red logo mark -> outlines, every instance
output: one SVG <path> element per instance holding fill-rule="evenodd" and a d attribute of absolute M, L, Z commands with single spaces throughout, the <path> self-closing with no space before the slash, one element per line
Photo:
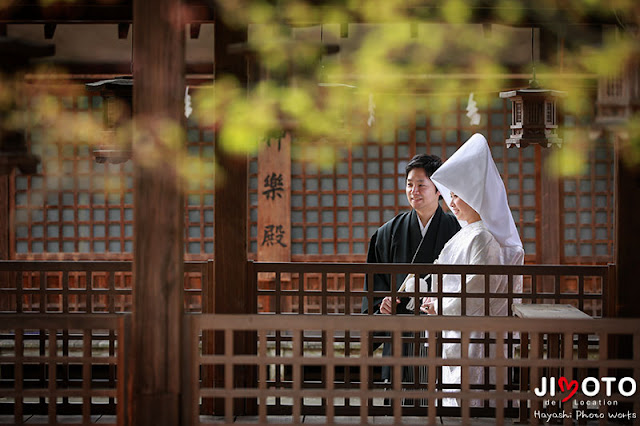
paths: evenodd
<path fill-rule="evenodd" d="M 566 391 L 571 391 L 570 394 L 563 399 L 562 400 L 563 403 L 569 400 L 577 391 L 579 386 L 577 380 L 572 380 L 570 383 L 566 377 L 563 376 L 558 379 L 558 385 L 562 393 Z"/>

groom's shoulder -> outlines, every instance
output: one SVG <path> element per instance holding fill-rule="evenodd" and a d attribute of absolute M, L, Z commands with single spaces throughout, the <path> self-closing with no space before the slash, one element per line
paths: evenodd
<path fill-rule="evenodd" d="M 460 225 L 457 219 L 454 214 L 450 212 L 446 212 L 442 211 L 441 219 L 440 222 L 440 226 L 458 230 L 460 229 Z"/>
<path fill-rule="evenodd" d="M 410 220 L 412 211 L 411 210 L 404 212 L 397 215 L 379 227 L 378 233 L 388 233 L 392 234 L 396 231 L 400 224 L 404 223 Z"/>

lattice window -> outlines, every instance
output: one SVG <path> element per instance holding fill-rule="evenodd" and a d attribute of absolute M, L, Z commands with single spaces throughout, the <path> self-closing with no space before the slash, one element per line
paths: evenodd
<path fill-rule="evenodd" d="M 595 149 L 589 153 L 587 169 L 583 175 L 572 179 L 563 179 L 561 201 L 562 205 L 561 226 L 563 234 L 563 254 L 562 259 L 563 263 L 605 263 L 613 260 L 613 220 L 614 216 L 613 207 L 613 186 L 614 172 L 613 149 L 605 140 L 597 140 Z"/>
<path fill-rule="evenodd" d="M 482 120 L 479 126 L 471 126 L 466 115 L 467 97 L 454 99 L 444 107 L 427 96 L 406 98 L 415 106 L 415 114 L 404 122 L 382 123 L 389 117 L 376 117 L 376 124 L 369 129 L 364 143 L 354 147 L 339 147 L 338 162 L 329 169 L 319 169 L 309 164 L 292 161 L 292 260 L 304 260 L 308 256 L 323 256 L 323 260 L 364 261 L 369 238 L 381 224 L 408 207 L 404 190 L 404 166 L 415 152 L 433 152 L 445 160 L 475 131 L 487 136 L 496 162 L 505 183 L 514 217 L 523 240 L 528 262 L 537 260 L 537 241 L 536 172 L 540 162 L 534 149 L 506 149 L 504 142 L 509 129 L 510 103 L 497 98 L 478 103 Z M 133 167 L 131 162 L 118 165 L 97 164 L 93 160 L 90 146 L 44 144 L 44 128 L 32 126 L 27 133 L 33 152 L 44 158 L 37 174 L 32 176 L 17 175 L 12 183 L 12 257 L 18 258 L 130 259 L 133 245 Z M 611 148 L 601 144 L 590 158 L 589 172 L 581 178 L 564 180 L 561 203 L 563 234 L 561 240 L 563 262 L 606 262 L 612 259 L 613 211 L 613 161 Z M 213 252 L 213 175 L 190 187 L 185 197 L 185 251 L 187 260 L 209 259 Z M 189 119 L 187 124 L 189 152 L 213 163 L 214 132 Z M 256 253 L 257 221 L 257 162 L 254 157 L 249 164 L 249 232 L 251 253 Z M 94 95 L 59 96 L 59 102 L 66 110 L 75 114 L 101 114 L 102 98 Z"/>
<path fill-rule="evenodd" d="M 319 170 L 313 165 L 292 160 L 292 255 L 295 260 L 303 260 L 309 255 L 337 256 L 343 260 L 364 260 L 369 238 L 380 225 L 408 207 L 404 187 L 404 166 L 415 153 L 424 152 L 440 155 L 444 161 L 455 152 L 461 143 L 477 131 L 487 135 L 495 161 L 504 179 L 515 221 L 520 231 L 529 261 L 536 258 L 536 165 L 535 150 L 507 149 L 504 142 L 508 132 L 510 111 L 506 100 L 495 99 L 488 105 L 479 105 L 482 122 L 480 126 L 472 126 L 466 116 L 466 98 L 455 99 L 444 106 L 428 97 L 408 98 L 406 102 L 415 102 L 415 116 L 408 121 L 394 123 L 395 132 L 383 132 L 378 125 L 369 131 L 365 142 L 341 153 L 342 157 L 331 170 Z M 249 178 L 254 180 L 251 192 L 255 195 L 256 175 L 254 170 Z M 251 226 L 255 227 L 257 213 L 252 213 Z M 255 237 L 252 233 L 252 247 L 255 247 Z"/>
<path fill-rule="evenodd" d="M 551 125 L 555 125 L 555 116 L 556 118 L 555 109 L 555 102 L 549 102 L 549 101 L 545 103 L 546 107 L 545 111 L 546 113 L 546 124 Z"/>
<path fill-rule="evenodd" d="M 13 223 L 12 247 L 15 258 L 49 259 L 63 257 L 89 259 L 130 259 L 133 248 L 133 165 L 131 161 L 119 165 L 95 163 L 91 147 L 84 145 L 46 143 L 43 136 L 47 129 L 34 125 L 28 131 L 28 141 L 33 152 L 43 158 L 36 174 L 32 176 L 16 175 L 13 186 L 12 208 L 14 212 Z M 188 261 L 210 258 L 213 252 L 213 172 L 210 177 L 188 187 L 185 197 L 185 257 Z M 188 150 L 190 154 L 213 162 L 214 132 L 210 129 L 202 127 L 191 118 L 187 123 Z M 65 111 L 74 114 L 101 114 L 102 98 L 98 95 L 58 96 L 58 101 Z"/>
<path fill-rule="evenodd" d="M 35 256 L 57 253 L 93 254 L 105 257 L 132 251 L 133 222 L 132 169 L 131 162 L 118 165 L 100 164 L 94 162 L 90 148 L 86 146 L 69 144 L 57 145 L 46 143 L 43 136 L 46 129 L 34 126 L 28 132 L 32 151 L 43 159 L 36 175 L 31 176 L 17 175 L 15 181 L 15 213 L 14 220 L 16 257 Z M 67 112 L 79 114 L 98 114 L 103 103 L 100 96 L 59 97 L 59 102 Z"/>
<path fill-rule="evenodd" d="M 214 251 L 214 183 L 213 168 L 206 179 L 190 183 L 187 189 L 185 210 L 185 250 L 186 258 L 192 260 L 204 259 L 211 256 Z M 204 161 L 213 164 L 214 160 L 214 133 L 212 129 L 200 127 L 194 119 L 190 118 L 187 122 L 187 138 L 189 155 L 200 158 Z"/>
<path fill-rule="evenodd" d="M 257 237 L 258 229 L 257 225 L 258 219 L 258 196 L 257 192 L 258 188 L 258 165 L 257 156 L 255 155 L 250 157 L 248 164 L 248 190 L 249 202 L 248 200 L 249 208 L 248 222 L 249 240 L 249 252 L 250 250 L 249 258 L 255 259 L 257 256 Z"/>

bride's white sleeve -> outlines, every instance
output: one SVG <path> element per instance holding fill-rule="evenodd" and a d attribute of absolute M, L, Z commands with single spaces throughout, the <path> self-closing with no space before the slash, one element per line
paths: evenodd
<path fill-rule="evenodd" d="M 443 297 L 442 310 L 442 315 L 484 315 L 484 299 L 482 295 L 486 291 L 485 279 L 485 275 L 467 274 L 465 282 L 465 289 L 467 294 L 465 312 L 461 313 L 462 301 L 461 297 Z M 496 240 L 488 233 L 483 233 L 476 236 L 471 242 L 468 248 L 469 252 L 467 257 L 470 265 L 488 264 L 500 264 L 500 247 Z M 443 292 L 452 293 L 461 293 L 461 275 L 448 274 L 443 277 Z M 479 298 L 473 298 L 472 293 L 477 293 Z M 492 282 L 491 288 L 495 287 Z"/>

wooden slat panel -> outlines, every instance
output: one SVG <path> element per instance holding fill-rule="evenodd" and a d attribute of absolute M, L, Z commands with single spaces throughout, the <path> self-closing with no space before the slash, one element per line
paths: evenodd
<path fill-rule="evenodd" d="M 573 368 L 629 368 L 636 362 L 632 359 L 608 358 L 606 335 L 630 335 L 636 342 L 640 335 L 634 320 L 615 319 L 597 320 L 570 320 L 564 321 L 514 318 L 507 322 L 500 318 L 432 317 L 428 321 L 412 316 L 402 316 L 389 321 L 383 316 L 303 316 L 293 323 L 287 316 L 275 315 L 264 316 L 202 315 L 193 318 L 196 330 L 219 330 L 256 331 L 261 336 L 261 348 L 266 343 L 266 350 L 261 350 L 259 355 L 238 356 L 225 350 L 216 355 L 200 358 L 197 363 L 213 363 L 225 365 L 228 371 L 234 365 L 254 365 L 264 369 L 267 383 L 251 389 L 230 388 L 220 389 L 200 389 L 200 396 L 233 398 L 256 397 L 263 401 L 270 397 L 276 401 L 285 398 L 293 401 L 293 406 L 270 404 L 261 410 L 263 420 L 269 420 L 269 414 L 293 415 L 293 420 L 304 414 L 326 415 L 329 423 L 336 414 L 358 417 L 363 421 L 371 415 L 394 415 L 394 423 L 400 423 L 406 415 L 425 416 L 424 407 L 418 411 L 400 403 L 408 398 L 429 398 L 429 416 L 433 421 L 437 415 L 461 416 L 461 422 L 466 425 L 471 417 L 491 416 L 500 424 L 515 413 L 504 408 L 503 401 L 521 398 L 532 403 L 532 411 L 525 416 L 525 420 L 536 421 L 533 410 L 542 410 L 540 403 L 544 398 L 533 395 L 533 388 L 539 386 L 542 369 L 556 368 L 566 372 Z M 473 358 L 463 357 L 453 362 L 464 369 L 477 366 L 487 366 L 504 372 L 510 367 L 531 367 L 533 372 L 533 381 L 519 394 L 500 380 L 494 390 L 479 390 L 471 387 L 464 373 L 462 385 L 452 396 L 467 401 L 471 399 L 487 399 L 497 401 L 498 413 L 492 409 L 436 407 L 431 401 L 443 394 L 435 391 L 436 372 L 444 364 L 451 364 L 452 360 L 445 360 L 433 349 L 425 359 L 419 356 L 401 356 L 402 332 L 424 328 L 428 329 L 430 350 L 438 346 L 438 333 L 443 330 L 459 330 L 462 334 L 463 348 L 474 341 L 469 336 L 471 332 L 480 331 L 496 335 L 496 357 Z M 300 344 L 305 339 L 303 333 L 313 330 L 325 335 L 333 347 L 341 338 L 342 332 L 347 329 L 355 336 L 369 336 L 372 331 L 385 330 L 391 332 L 395 352 L 393 357 L 383 357 L 378 353 L 369 354 L 364 348 L 369 346 L 367 338 L 354 340 L 363 349 L 347 357 L 339 357 L 333 350 L 323 354 L 311 353 L 309 348 Z M 410 389 L 396 381 L 385 387 L 369 387 L 368 369 L 391 364 L 395 377 L 399 377 L 403 367 L 417 364 L 428 365 L 430 379 L 427 389 Z M 507 343 L 501 335 L 515 331 L 532 336 L 532 353 L 530 358 L 518 358 L 501 350 Z M 573 334 L 594 335 L 599 333 L 600 337 L 600 358 L 573 358 Z M 546 346 L 541 336 L 558 333 L 564 336 L 564 357 L 548 358 L 542 356 Z M 294 370 L 287 385 L 270 381 L 266 367 L 272 364 L 285 364 Z M 287 354 L 271 352 L 268 348 L 269 336 L 274 331 L 290 336 Z M 324 381 L 317 383 L 301 376 L 302 368 L 323 366 L 329 373 Z M 348 383 L 342 383 L 339 376 L 334 376 L 335 368 L 348 368 L 361 370 L 359 377 Z M 310 399 L 344 399 L 345 404 L 309 405 L 306 401 Z M 388 397 L 392 404 L 383 408 L 374 402 Z M 366 406 L 348 405 L 347 400 L 357 398 Z M 228 337 L 226 345 L 232 345 L 232 339 Z M 498 379 L 505 378 L 504 373 L 498 373 Z M 601 375 L 609 374 L 607 370 L 600 370 Z M 640 401 L 640 397 L 634 396 L 632 401 Z M 611 399 L 622 398 L 614 395 Z"/>
<path fill-rule="evenodd" d="M 455 296 L 462 297 L 463 310 L 469 296 L 484 298 L 486 311 L 492 298 L 502 298 L 507 302 L 509 313 L 514 299 L 523 299 L 525 303 L 570 303 L 582 308 L 592 316 L 602 316 L 606 306 L 605 299 L 611 285 L 610 272 L 608 266 L 534 265 L 413 265 L 389 264 L 335 263 L 295 263 L 253 262 L 252 267 L 256 276 L 267 273 L 275 276 L 275 282 L 269 287 L 263 282 L 257 290 L 258 298 L 272 300 L 271 304 L 262 306 L 261 312 L 286 313 L 307 313 L 320 312 L 323 306 L 330 307 L 334 299 L 338 299 L 337 310 L 327 309 L 328 313 L 343 312 L 350 314 L 359 312 L 359 304 L 362 297 L 377 297 L 389 295 L 393 297 L 394 289 L 389 293 L 368 291 L 364 292 L 358 284 L 334 289 L 324 286 L 301 285 L 293 291 L 280 285 L 278 280 L 283 274 L 305 277 L 301 282 L 322 282 L 324 276 L 332 276 L 336 281 L 353 282 L 362 282 L 366 274 L 379 273 L 389 273 L 394 278 L 394 273 L 449 274 L 464 276 L 473 273 L 481 274 L 487 277 L 496 276 L 506 276 L 509 291 L 502 293 L 492 293 L 488 291 L 482 294 L 467 295 L 465 289 Z M 552 293 L 540 292 L 536 286 L 525 286 L 523 293 L 514 293 L 513 286 L 516 281 L 515 277 L 531 282 L 546 278 L 553 282 L 561 282 L 567 280 L 575 280 L 577 285 L 566 290 L 559 286 L 555 286 Z M 588 279 L 598 283 L 598 291 L 594 292 L 578 284 Z M 428 295 L 442 298 L 443 292 L 421 293 L 416 290 L 412 297 L 422 297 Z M 294 307 L 288 301 L 295 296 L 299 303 Z"/>
<path fill-rule="evenodd" d="M 127 371 L 124 361 L 127 350 L 128 328 L 125 317 L 113 315 L 51 314 L 0 314 L 0 326 L 5 344 L 14 342 L 13 356 L 2 356 L 3 368 L 9 363 L 14 365 L 15 377 L 7 383 L 13 382 L 13 386 L 3 386 L 0 390 L 0 398 L 4 400 L 3 407 L 7 407 L 6 398 L 14 398 L 13 414 L 17 424 L 22 424 L 23 418 L 36 412 L 46 413 L 49 423 L 54 424 L 61 414 L 74 412 L 82 416 L 83 424 L 91 423 L 91 414 L 105 413 L 116 414 L 120 425 L 126 424 L 122 418 L 126 404 L 124 380 Z M 117 356 L 105 356 L 93 352 L 99 348 L 96 340 L 108 335 L 103 330 L 110 330 L 115 333 L 120 351 Z M 101 381 L 96 375 L 102 366 L 117 366 L 121 375 L 116 382 Z M 62 339 L 69 339 L 70 335 L 75 343 L 73 353 Z M 33 374 L 40 366 L 44 376 L 35 380 Z M 80 375 L 80 380 L 69 375 L 70 366 Z M 115 411 L 115 398 L 118 394 L 118 412 Z M 109 398 L 113 401 L 108 407 L 103 398 Z M 81 402 L 70 402 L 71 397 Z M 39 399 L 41 403 L 33 403 L 34 399 Z"/>
<path fill-rule="evenodd" d="M 0 261 L 0 275 L 4 274 L 10 278 L 7 289 L 0 287 L 0 299 L 6 302 L 2 311 L 27 312 L 41 309 L 41 304 L 36 302 L 43 298 L 48 299 L 49 310 L 63 313 L 74 312 L 131 312 L 131 300 L 132 294 L 131 275 L 132 263 L 127 261 L 103 261 L 95 262 L 81 261 L 77 262 L 67 261 Z M 200 312 L 202 308 L 202 280 L 207 280 L 207 262 L 184 262 L 184 287 L 185 285 L 184 306 L 190 312 Z M 47 280 L 48 289 L 40 287 L 40 280 Z"/>

